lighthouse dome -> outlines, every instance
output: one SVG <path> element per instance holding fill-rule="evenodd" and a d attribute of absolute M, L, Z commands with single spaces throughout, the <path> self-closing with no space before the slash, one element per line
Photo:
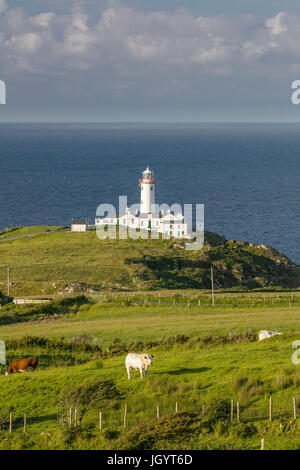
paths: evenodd
<path fill-rule="evenodd" d="M 153 172 L 149 169 L 148 165 L 147 168 L 144 172 L 143 170 L 143 178 L 145 179 L 149 179 L 153 178 Z"/>

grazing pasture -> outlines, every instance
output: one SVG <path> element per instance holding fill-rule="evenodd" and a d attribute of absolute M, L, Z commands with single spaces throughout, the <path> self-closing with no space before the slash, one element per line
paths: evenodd
<path fill-rule="evenodd" d="M 68 306 L 56 303 L 56 316 L 47 303 L 48 314 L 38 312 L 46 306 L 35 306 L 25 321 L 9 322 L 0 326 L 0 338 L 7 343 L 7 362 L 22 357 L 36 357 L 39 361 L 39 368 L 35 373 L 0 375 L 0 448 L 29 449 L 103 449 L 132 448 L 175 449 L 222 448 L 259 449 L 262 437 L 265 441 L 265 448 L 300 448 L 300 395 L 300 366 L 292 364 L 292 342 L 300 337 L 300 307 L 296 298 L 297 293 L 271 293 L 252 293 L 261 300 L 242 300 L 242 294 L 227 293 L 228 299 L 214 308 L 210 305 L 191 305 L 196 293 L 190 292 L 190 305 L 162 303 L 142 303 L 136 297 L 130 301 L 114 296 L 100 299 L 72 300 Z M 124 360 L 128 352 L 144 352 L 156 356 L 146 378 L 141 380 L 138 372 L 133 371 L 129 382 Z M 257 342 L 257 334 L 262 328 L 281 332 L 285 334 Z M 74 428 L 74 397 L 81 397 L 78 415 L 83 414 L 81 425 Z M 93 406 L 85 408 L 86 396 L 93 397 Z M 294 420 L 293 398 L 296 398 L 296 413 L 299 418 Z M 69 408 L 72 408 L 72 428 L 69 427 Z M 270 396 L 272 396 L 272 422 L 269 415 Z M 8 432 L 10 412 L 12 417 L 12 433 Z M 237 401 L 239 405 L 240 422 L 237 421 Z M 24 434 L 24 416 L 25 412 L 27 429 Z M 123 426 L 126 405 L 126 427 Z M 101 431 L 99 427 L 99 413 L 101 413 Z"/>

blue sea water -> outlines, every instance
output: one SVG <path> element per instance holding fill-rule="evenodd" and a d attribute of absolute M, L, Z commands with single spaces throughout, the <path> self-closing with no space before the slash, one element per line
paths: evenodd
<path fill-rule="evenodd" d="M 299 230 L 300 226 L 300 125 L 250 124 L 239 125 L 211 124 L 144 124 L 0 124 L 0 227 L 15 225 L 42 225 L 70 224 L 73 219 L 87 218 L 94 220 L 97 206 L 105 202 L 117 205 L 119 195 L 127 195 L 129 204 L 139 202 L 139 190 L 138 179 L 148 163 L 156 177 L 156 203 L 205 203 L 205 228 L 230 238 L 268 244 L 284 252 L 294 261 L 300 264 Z"/>

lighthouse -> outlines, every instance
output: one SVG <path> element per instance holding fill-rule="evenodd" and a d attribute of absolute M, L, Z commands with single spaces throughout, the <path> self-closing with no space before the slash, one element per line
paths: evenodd
<path fill-rule="evenodd" d="M 154 173 L 147 168 L 142 174 L 143 175 L 140 179 L 141 196 L 140 203 L 140 213 L 145 214 L 151 214 L 151 208 L 155 203 L 155 182 Z"/>
<path fill-rule="evenodd" d="M 123 209 L 116 215 L 98 215 L 94 222 L 98 230 L 99 226 L 105 228 L 111 225 L 116 225 L 129 228 L 128 233 L 134 233 L 135 238 L 135 231 L 142 232 L 150 231 L 156 235 L 161 234 L 166 238 L 170 237 L 182 239 L 192 239 L 194 236 L 184 219 L 184 215 L 180 211 L 169 209 L 165 209 L 166 203 L 161 206 L 155 204 L 155 182 L 154 173 L 147 167 L 139 181 L 141 192 L 139 210 L 137 210 L 138 203 L 130 208 Z M 103 212 L 107 213 L 106 204 Z"/>

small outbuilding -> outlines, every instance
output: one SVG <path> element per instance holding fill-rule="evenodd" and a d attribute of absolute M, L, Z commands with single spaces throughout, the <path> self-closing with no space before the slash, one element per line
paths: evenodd
<path fill-rule="evenodd" d="M 74 232 L 87 232 L 88 228 L 87 222 L 85 221 L 73 221 L 71 227 L 71 231 Z"/>

